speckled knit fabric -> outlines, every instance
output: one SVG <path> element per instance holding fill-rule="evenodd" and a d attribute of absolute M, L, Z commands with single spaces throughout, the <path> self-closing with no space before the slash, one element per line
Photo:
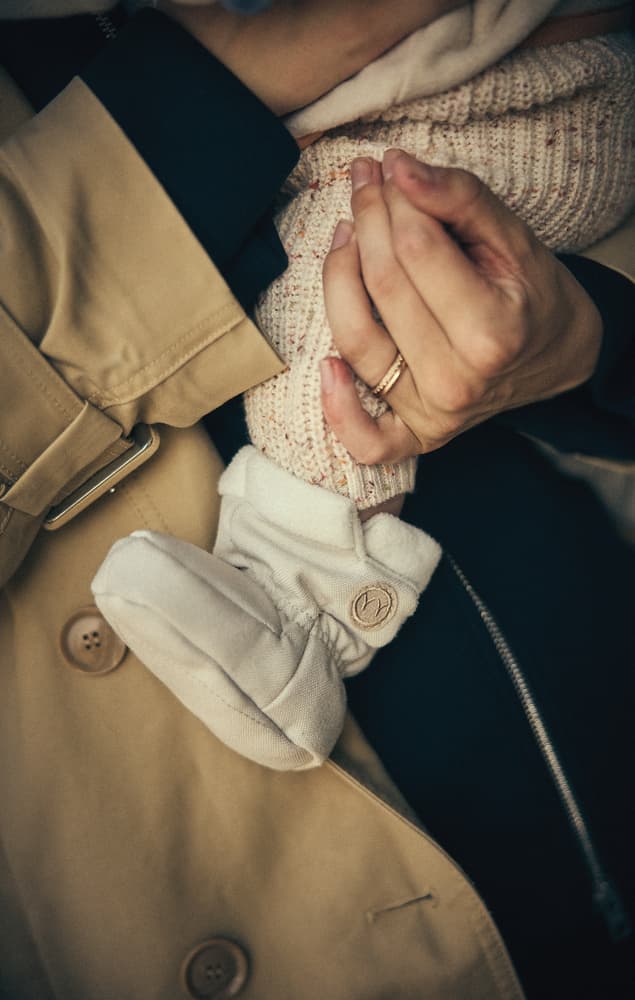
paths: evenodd
<path fill-rule="evenodd" d="M 365 154 L 380 159 L 387 148 L 397 146 L 432 164 L 461 166 L 474 172 L 532 227 L 537 236 L 553 250 L 577 251 L 614 229 L 635 201 L 633 110 L 635 106 L 635 44 L 631 36 L 621 34 L 555 46 L 518 51 L 465 84 L 437 96 L 414 100 L 334 130 L 305 150 L 285 189 L 288 199 L 275 220 L 289 259 L 289 267 L 261 298 L 255 320 L 290 366 L 288 370 L 245 394 L 246 415 L 252 442 L 279 465 L 301 478 L 350 497 L 362 510 L 414 487 L 415 461 L 371 467 L 357 464 L 324 423 L 320 400 L 319 359 L 336 354 L 323 305 L 322 266 L 338 219 L 350 217 L 350 161 Z M 358 388 L 364 406 L 374 417 L 386 407 L 359 382 Z"/>

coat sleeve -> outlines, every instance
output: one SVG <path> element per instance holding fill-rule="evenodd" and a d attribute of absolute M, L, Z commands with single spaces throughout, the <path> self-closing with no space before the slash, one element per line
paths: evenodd
<path fill-rule="evenodd" d="M 4 143 L 0 151 L 0 213 L 4 225 L 0 274 L 0 555 L 5 575 L 16 566 L 48 507 L 88 470 L 117 452 L 119 440 L 140 422 L 188 426 L 226 400 L 282 369 L 281 361 L 250 320 L 227 284 L 245 253 L 262 262 L 256 278 L 265 286 L 285 265 L 282 248 L 261 237 L 268 206 L 296 158 L 298 149 L 279 122 L 235 79 L 177 26 L 150 10 L 138 16 L 86 71 Z M 256 167 L 251 142 L 268 151 Z M 239 122 L 229 125 L 229 106 L 239 110 Z M 160 75 L 174 83 L 171 96 Z"/>

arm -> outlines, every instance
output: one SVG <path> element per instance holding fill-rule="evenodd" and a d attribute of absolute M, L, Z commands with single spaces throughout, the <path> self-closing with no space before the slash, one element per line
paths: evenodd
<path fill-rule="evenodd" d="M 178 20 L 249 86 L 256 90 L 268 106 L 278 114 L 284 115 L 313 103 L 322 95 L 332 90 L 335 84 L 347 80 L 383 53 L 389 51 L 402 39 L 462 4 L 460 0 L 394 0 L 388 3 L 384 0 L 320 0 L 275 0 L 268 9 L 253 18 L 223 10 L 219 4 L 202 1 L 202 5 L 192 6 L 182 1 L 160 0 L 160 7 Z M 529 21 L 536 23 L 541 19 L 533 14 Z M 302 135 L 315 130 L 310 129 L 293 134 Z M 541 0 L 546 7 L 554 0 Z"/>
<path fill-rule="evenodd" d="M 235 300 L 204 247 L 235 216 L 233 255 L 218 262 L 229 274 L 253 228 L 296 158 L 296 148 L 276 118 L 188 36 L 157 13 L 144 12 L 110 45 L 90 69 L 6 142 L 2 150 L 1 211 L 6 233 L 0 282 L 2 374 L 2 553 L 3 579 L 17 566 L 50 504 L 76 482 L 123 450 L 123 439 L 138 421 L 189 425 L 224 400 L 280 369 L 280 362 Z M 199 128 L 189 143 L 183 111 L 205 113 L 219 125 L 227 116 L 228 100 L 242 100 L 242 136 L 260 135 L 268 150 L 267 165 L 253 177 L 244 171 L 246 139 L 238 137 L 222 159 L 212 135 L 201 140 Z M 189 174 L 175 167 L 175 150 L 197 159 L 190 182 L 201 196 L 195 207 L 187 202 Z M 160 80 L 168 47 L 180 70 L 170 103 Z M 266 282 L 284 265 L 281 254 L 263 249 L 259 280 Z M 131 56 L 132 45 L 143 45 L 144 65 L 142 74 Z M 234 179 L 227 192 L 228 171 Z"/>
<path fill-rule="evenodd" d="M 245 315 L 230 288 L 246 306 L 285 265 L 285 257 L 266 215 L 268 203 L 297 158 L 297 147 L 269 110 L 187 33 L 155 11 L 141 11 L 98 58 L 4 148 L 3 216 L 11 234 L 2 272 L 3 341 L 14 360 L 5 366 L 6 380 L 2 481 L 0 579 L 6 579 L 19 563 L 50 504 L 67 495 L 72 487 L 128 448 L 124 438 L 138 421 L 188 425 L 229 398 L 280 370 L 281 362 Z M 355 19 L 344 5 L 331 4 L 316 21 L 317 2 L 301 7 L 313 27 L 311 48 L 293 63 L 309 81 L 316 66 L 320 86 L 337 84 L 350 63 L 338 63 L 341 47 L 359 66 L 428 16 L 428 9 L 414 13 L 408 1 L 358 0 L 373 7 L 373 19 Z M 270 76 L 258 33 L 251 34 L 249 85 L 267 101 Z M 282 22 L 270 34 L 267 55 L 286 52 L 289 39 Z M 35 367 L 48 386 L 45 394 L 19 376 Z M 288 72 L 284 80 L 297 101 L 299 91 Z M 255 168 L 254 148 L 267 150 Z"/>

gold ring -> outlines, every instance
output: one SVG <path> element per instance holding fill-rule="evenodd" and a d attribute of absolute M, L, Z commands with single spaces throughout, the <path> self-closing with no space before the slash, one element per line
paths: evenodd
<path fill-rule="evenodd" d="M 392 363 L 380 381 L 375 386 L 371 388 L 371 392 L 378 397 L 384 397 L 394 386 L 400 377 L 406 366 L 405 360 L 399 351 Z"/>

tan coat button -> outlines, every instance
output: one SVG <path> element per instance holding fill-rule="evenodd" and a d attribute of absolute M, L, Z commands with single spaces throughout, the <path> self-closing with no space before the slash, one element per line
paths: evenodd
<path fill-rule="evenodd" d="M 215 1000 L 227 1000 L 238 995 L 247 980 L 249 972 L 248 960 L 245 952 L 236 942 L 217 936 L 198 945 L 186 958 L 182 967 L 182 976 L 189 995 L 197 1000 L 208 998 Z"/>
<path fill-rule="evenodd" d="M 90 675 L 102 675 L 115 669 L 123 661 L 128 648 L 112 629 L 95 606 L 88 606 L 78 609 L 69 619 L 62 630 L 60 641 L 62 654 L 70 666 Z"/>
<path fill-rule="evenodd" d="M 350 605 L 350 615 L 352 620 L 357 627 L 367 630 L 378 628 L 384 625 L 394 617 L 398 606 L 398 599 L 396 591 L 388 583 L 376 583 L 371 585 L 366 585 L 355 594 Z"/>

